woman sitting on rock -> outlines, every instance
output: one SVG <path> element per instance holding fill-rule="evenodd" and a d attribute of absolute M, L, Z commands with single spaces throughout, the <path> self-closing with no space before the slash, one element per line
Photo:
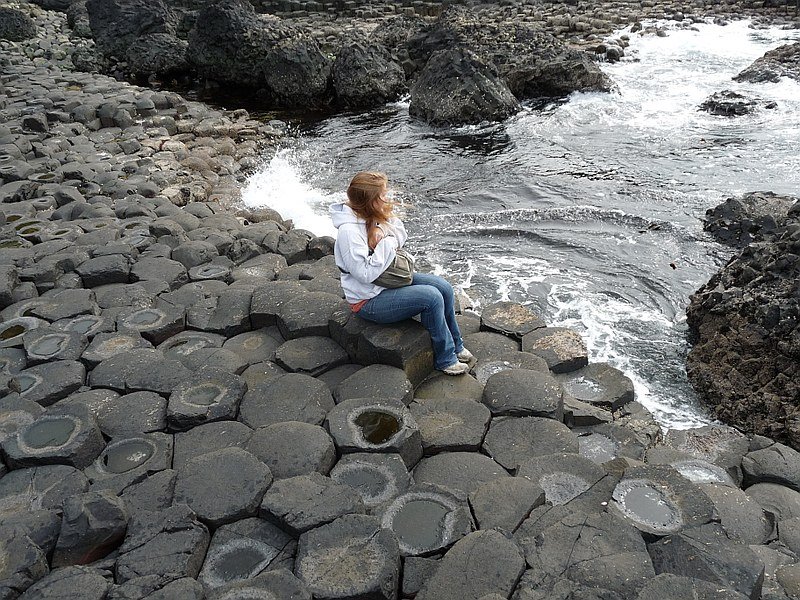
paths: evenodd
<path fill-rule="evenodd" d="M 464 348 L 454 309 L 454 294 L 452 286 L 443 278 L 430 274 L 414 273 L 412 283 L 406 286 L 388 289 L 373 283 L 394 260 L 396 249 L 402 247 L 408 236 L 402 220 L 392 215 L 393 205 L 387 198 L 387 178 L 383 173 L 359 172 L 354 176 L 347 190 L 348 202 L 331 205 L 332 224 L 339 230 L 335 246 L 335 262 L 342 272 L 341 283 L 345 296 L 353 311 L 366 320 L 382 324 L 398 322 L 420 314 L 422 324 L 429 331 L 433 344 L 435 368 L 449 375 L 463 374 L 469 370 L 468 362 L 474 357 Z"/>

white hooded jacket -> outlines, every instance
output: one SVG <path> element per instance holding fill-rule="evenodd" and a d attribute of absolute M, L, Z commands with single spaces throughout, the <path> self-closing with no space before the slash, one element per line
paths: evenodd
<path fill-rule="evenodd" d="M 395 257 L 395 250 L 403 245 L 407 238 L 407 232 L 401 220 L 393 216 L 387 225 L 382 226 L 384 236 L 371 253 L 368 243 L 365 220 L 357 216 L 346 203 L 337 203 L 330 206 L 331 219 L 338 232 L 334 250 L 335 261 L 338 267 L 344 271 L 341 275 L 341 284 L 347 301 L 352 304 L 375 297 L 385 289 L 372 283 L 391 264 Z"/>

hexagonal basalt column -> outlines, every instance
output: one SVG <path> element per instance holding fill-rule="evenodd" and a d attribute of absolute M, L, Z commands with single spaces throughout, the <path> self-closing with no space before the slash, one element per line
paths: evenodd
<path fill-rule="evenodd" d="M 519 339 L 533 330 L 547 326 L 545 322 L 526 307 L 512 302 L 497 302 L 484 308 L 481 317 L 481 330 L 493 331 Z"/>
<path fill-rule="evenodd" d="M 182 431 L 203 423 L 224 419 L 234 419 L 238 411 L 240 402 L 247 389 L 246 383 L 239 376 L 217 369 L 206 369 L 179 384 L 170 395 L 166 416 L 171 430 Z"/>
<path fill-rule="evenodd" d="M 559 327 L 548 327 L 535 330 L 525 335 L 522 340 L 522 350 L 538 355 L 546 360 L 550 369 L 555 373 L 565 373 L 579 369 L 588 364 L 588 351 L 585 343 L 579 334 L 571 329 Z"/>
<path fill-rule="evenodd" d="M 74 494 L 85 492 L 89 486 L 89 482 L 83 473 L 73 467 L 65 465 L 49 465 L 11 471 L 0 480 L 0 515 L 6 515 L 14 513 L 61 509 L 64 499 Z"/>
<path fill-rule="evenodd" d="M 181 308 L 164 308 L 151 307 L 147 308 L 132 309 L 121 312 L 117 318 L 117 327 L 120 332 L 135 331 L 153 344 L 157 345 L 183 330 L 185 326 L 185 311 Z"/>
<path fill-rule="evenodd" d="M 340 452 L 344 453 L 361 452 L 397 452 L 408 466 L 413 466 L 422 457 L 422 443 L 419 429 L 411 413 L 402 402 L 386 400 L 366 399 L 351 399 L 341 403 L 329 412 L 326 421 L 327 426 Z"/>
<path fill-rule="evenodd" d="M 401 554 L 405 556 L 425 556 L 444 550 L 472 531 L 473 526 L 468 505 L 465 500 L 444 489 L 429 485 L 419 485 L 411 488 L 384 507 L 381 526 L 394 532 L 397 537 Z"/>
<path fill-rule="evenodd" d="M 564 388 L 565 393 L 580 401 L 611 410 L 616 411 L 628 403 L 634 401 L 634 389 L 632 381 L 619 370 L 605 363 L 593 363 L 572 372 L 557 375 L 556 378 Z"/>
<path fill-rule="evenodd" d="M 24 334 L 40 327 L 48 325 L 46 321 L 33 317 L 26 317 L 22 317 L 12 318 L 0 324 L 0 348 L 23 347 L 23 338 Z"/>
<path fill-rule="evenodd" d="M 391 532 L 382 528 L 378 518 L 364 515 L 346 515 L 328 524 L 303 534 L 300 538 L 295 573 L 310 589 L 314 597 L 319 599 L 350 598 L 369 598 L 377 600 L 390 600 L 397 597 L 400 571 L 400 558 L 397 540 Z"/>
<path fill-rule="evenodd" d="M 407 490 L 413 481 L 403 460 L 396 454 L 380 454 L 354 453 L 344 455 L 331 471 L 330 476 L 334 481 L 350 486 L 360 495 L 365 506 L 369 510 L 386 503 Z"/>
<path fill-rule="evenodd" d="M 56 360 L 78 360 L 88 344 L 87 338 L 83 334 L 55 331 L 50 328 L 38 328 L 26 333 L 23 337 L 24 345 L 29 366 Z"/>
<path fill-rule="evenodd" d="M 429 335 L 422 325 L 412 320 L 390 325 L 367 324 L 358 337 L 354 359 L 358 362 L 365 365 L 381 363 L 402 369 L 414 386 L 421 383 L 433 369 L 433 352 Z M 359 320 L 357 316 L 352 319 Z"/>
<path fill-rule="evenodd" d="M 14 436 L 4 442 L 3 446 L 9 465 L 13 468 L 17 468 L 50 464 L 64 464 L 79 468 L 83 468 L 92 463 L 102 450 L 105 443 L 97 423 L 86 407 L 78 404 L 46 412 L 27 425 L 18 430 Z"/>
<path fill-rule="evenodd" d="M 96 335 L 81 356 L 81 360 L 86 363 L 89 368 L 93 368 L 105 360 L 117 354 L 137 348 L 151 348 L 151 344 L 143 338 L 137 333 L 107 332 Z"/>
<path fill-rule="evenodd" d="M 146 474 L 170 468 L 171 464 L 173 448 L 173 439 L 171 435 L 159 433 L 112 440 L 93 463 L 85 469 L 86 476 L 98 487 L 113 489 L 120 491 Z"/>
<path fill-rule="evenodd" d="M 526 460 L 520 466 L 516 476 L 526 478 L 544 490 L 547 501 L 555 505 L 563 505 L 588 490 L 606 474 L 605 469 L 588 459 L 576 454 L 550 454 Z"/>
<path fill-rule="evenodd" d="M 41 364 L 30 367 L 14 375 L 9 386 L 24 398 L 38 403 L 44 406 L 49 406 L 71 394 L 84 384 L 86 377 L 86 370 L 83 364 L 76 361 L 60 360 Z"/>
<path fill-rule="evenodd" d="M 530 416 L 547 417 L 559 421 L 563 421 L 563 400 L 561 387 L 550 374 L 541 372 L 521 369 L 503 371 L 489 377 L 483 392 L 482 401 L 491 411 L 494 416 Z"/>

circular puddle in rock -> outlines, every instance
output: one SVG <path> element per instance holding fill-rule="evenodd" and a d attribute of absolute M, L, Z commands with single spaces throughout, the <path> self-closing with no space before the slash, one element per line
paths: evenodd
<path fill-rule="evenodd" d="M 223 275 L 227 273 L 228 269 L 224 267 L 216 265 L 209 266 L 204 266 L 197 269 L 196 274 L 199 277 L 206 278 L 210 278 Z"/>
<path fill-rule="evenodd" d="M 663 491 L 659 489 L 651 482 L 644 480 L 621 481 L 616 487 L 612 496 L 620 510 L 633 521 L 657 532 L 669 533 L 678 529 L 682 523 L 681 512 L 674 505 Z"/>
<path fill-rule="evenodd" d="M 209 557 L 209 564 L 204 577 L 212 586 L 217 587 L 233 582 L 240 581 L 251 578 L 261 572 L 278 554 L 277 549 L 249 540 L 233 540 Z"/>
<path fill-rule="evenodd" d="M 577 377 L 563 382 L 563 386 L 566 392 L 577 399 L 584 401 L 597 401 L 603 399 L 605 388 L 593 379 L 582 377 Z"/>
<path fill-rule="evenodd" d="M 432 499 L 424 498 L 416 498 L 406 502 L 394 515 L 391 527 L 401 544 L 415 552 L 424 552 L 434 550 L 440 546 L 446 535 L 446 517 L 451 512 L 450 508 Z"/>
<path fill-rule="evenodd" d="M 0 330 L 0 340 L 6 341 L 17 337 L 23 334 L 27 331 L 25 327 L 19 324 L 15 324 Z"/>
<path fill-rule="evenodd" d="M 26 392 L 33 388 L 36 385 L 41 382 L 41 378 L 35 375 L 23 373 L 13 376 L 16 383 L 16 386 L 21 394 Z"/>
<path fill-rule="evenodd" d="M 63 417 L 53 417 L 42 419 L 32 424 L 26 429 L 21 434 L 22 441 L 31 448 L 35 449 L 39 449 L 62 446 L 68 442 L 77 428 L 77 423 L 74 419 L 65 416 Z"/>
<path fill-rule="evenodd" d="M 199 406 L 209 406 L 218 402 L 224 393 L 222 388 L 212 383 L 205 383 L 188 389 L 183 395 L 182 400 L 189 404 Z"/>
<path fill-rule="evenodd" d="M 50 334 L 42 337 L 32 344 L 30 350 L 31 354 L 35 356 L 48 357 L 55 356 L 64 349 L 68 341 L 68 336 L 61 334 Z"/>
<path fill-rule="evenodd" d="M 580 455 L 598 464 L 610 461 L 617 456 L 617 444 L 610 437 L 597 433 L 590 433 L 592 434 L 578 437 Z"/>
<path fill-rule="evenodd" d="M 123 441 L 107 448 L 101 458 L 104 469 L 110 473 L 119 474 L 125 473 L 134 469 L 142 465 L 150 459 L 155 453 L 155 448 L 151 442 L 143 439 L 132 439 Z"/>
<path fill-rule="evenodd" d="M 358 427 L 361 435 L 366 442 L 373 445 L 381 445 L 387 442 L 401 430 L 401 424 L 398 418 L 394 414 L 387 412 L 375 410 L 368 410 L 361 413 L 353 419 L 353 423 Z"/>
<path fill-rule="evenodd" d="M 728 485 L 735 485 L 732 479 L 725 470 L 718 466 L 701 460 L 685 460 L 671 463 L 672 466 L 685 478 L 694 483 L 718 483 Z"/>
<path fill-rule="evenodd" d="M 151 309 L 144 309 L 133 313 L 126 318 L 125 322 L 133 325 L 145 327 L 152 326 L 156 324 L 163 319 L 163 314 L 157 310 Z"/>
<path fill-rule="evenodd" d="M 86 335 L 90 332 L 101 322 L 101 318 L 93 316 L 88 316 L 86 317 L 79 317 L 69 322 L 65 328 L 69 331 L 75 332 Z"/>

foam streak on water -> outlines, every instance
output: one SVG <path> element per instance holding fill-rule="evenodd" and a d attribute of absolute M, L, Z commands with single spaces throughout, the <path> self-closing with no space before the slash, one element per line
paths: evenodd
<path fill-rule="evenodd" d="M 573 94 L 567 102 L 524 110 L 506 122 L 453 129 L 435 129 L 408 116 L 408 103 L 396 103 L 368 113 L 344 114 L 301 126 L 300 134 L 252 179 L 243 196 L 250 206 L 268 205 L 319 235 L 333 233 L 327 217 L 327 203 L 343 198 L 342 191 L 355 170 L 376 169 L 389 173 L 397 197 L 405 204 L 410 248 L 419 258 L 419 265 L 462 285 L 479 307 L 504 299 L 528 304 L 551 324 L 574 328 L 584 336 L 593 362 L 608 361 L 633 379 L 637 398 L 667 427 L 685 428 L 708 422 L 708 416 L 697 403 L 684 371 L 686 344 L 685 308 L 691 295 L 730 257 L 730 251 L 717 245 L 701 229 L 704 212 L 730 196 L 753 190 L 798 194 L 800 178 L 800 84 L 791 80 L 765 84 L 739 84 L 730 79 L 769 49 L 800 38 L 800 31 L 753 30 L 743 21 L 723 27 L 701 23 L 698 31 L 669 28 L 667 38 L 633 35 L 624 61 L 602 66 L 619 87 L 616 94 Z M 727 89 L 777 102 L 777 108 L 735 118 L 710 115 L 696 109 L 710 94 Z"/>

